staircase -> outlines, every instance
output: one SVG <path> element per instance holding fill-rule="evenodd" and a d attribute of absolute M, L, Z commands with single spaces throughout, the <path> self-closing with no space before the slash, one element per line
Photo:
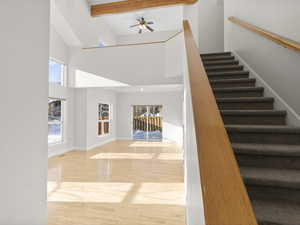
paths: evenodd
<path fill-rule="evenodd" d="M 249 72 L 244 69 L 230 52 L 202 54 L 201 57 L 216 98 L 222 117 L 236 155 L 240 170 L 255 212 L 259 225 L 300 225 L 300 127 L 295 127 L 287 126 L 286 121 L 286 111 L 274 110 L 274 99 L 269 97 L 264 97 L 264 87 L 256 87 L 256 80 L 249 77 Z"/>

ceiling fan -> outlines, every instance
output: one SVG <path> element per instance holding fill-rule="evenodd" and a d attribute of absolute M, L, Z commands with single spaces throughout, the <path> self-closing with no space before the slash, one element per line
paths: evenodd
<path fill-rule="evenodd" d="M 137 27 L 138 25 L 139 29 L 138 33 L 141 34 L 143 31 L 144 30 L 148 29 L 149 31 L 154 32 L 154 29 L 149 26 L 150 25 L 154 24 L 155 23 L 151 21 L 147 21 L 143 18 L 145 17 L 142 17 L 137 19 L 138 23 L 139 24 L 137 24 L 130 26 L 130 28 Z"/>

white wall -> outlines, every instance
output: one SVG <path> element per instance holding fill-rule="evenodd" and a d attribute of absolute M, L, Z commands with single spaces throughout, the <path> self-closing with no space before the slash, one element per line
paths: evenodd
<path fill-rule="evenodd" d="M 116 125 L 117 101 L 115 92 L 102 89 L 104 88 L 90 88 L 86 89 L 76 89 L 75 93 L 76 97 L 75 112 L 76 110 L 75 121 L 75 149 L 82 150 L 88 150 L 94 148 L 103 144 L 116 138 Z M 103 136 L 98 136 L 98 103 L 106 103 L 111 104 L 112 108 L 112 122 L 110 128 L 110 134 Z"/>
<path fill-rule="evenodd" d="M 54 155 L 60 154 L 68 151 L 73 150 L 74 144 L 74 134 L 75 136 L 74 127 L 75 129 L 74 123 L 74 119 L 76 111 L 74 110 L 75 106 L 75 90 L 68 87 L 68 77 L 66 77 L 66 86 L 49 85 L 49 97 L 54 98 L 65 99 L 64 116 L 63 142 L 58 144 L 52 144 L 48 146 L 48 156 L 50 157 Z M 68 45 L 64 41 L 58 33 L 53 26 L 51 26 L 50 35 L 50 58 L 67 65 L 67 70 L 68 73 L 68 68 L 69 56 L 70 50 Z"/>
<path fill-rule="evenodd" d="M 74 129 L 75 127 L 74 134 L 75 139 L 74 142 L 74 148 L 77 149 L 86 149 L 87 147 L 87 89 L 81 88 L 83 89 L 75 89 L 75 100 L 76 98 L 75 105 L 75 112 Z"/>
<path fill-rule="evenodd" d="M 69 48 L 68 46 L 61 37 L 53 26 L 51 26 L 50 33 L 50 57 L 54 59 L 58 60 L 62 62 L 68 63 L 69 57 Z"/>
<path fill-rule="evenodd" d="M 117 137 L 120 139 L 132 139 L 132 105 L 163 105 L 162 117 L 163 115 L 163 138 L 167 140 L 174 141 L 181 145 L 182 144 L 183 136 L 182 126 L 183 124 L 182 118 L 183 96 L 182 91 L 174 91 L 170 92 L 155 92 L 149 93 L 145 92 L 127 93 L 118 93 L 117 97 L 118 101 L 117 110 Z"/>
<path fill-rule="evenodd" d="M 166 77 L 181 77 L 182 80 L 183 63 L 184 45 L 184 37 L 183 33 L 182 33 L 170 40 L 165 44 L 166 53 L 165 58 Z"/>
<path fill-rule="evenodd" d="M 151 45 L 144 45 L 123 47 L 107 48 L 101 48 L 85 50 L 78 49 L 72 51 L 70 62 L 72 70 L 72 75 L 74 78 L 77 69 L 90 73 L 131 85 L 145 85 L 168 84 L 181 83 L 181 77 L 168 77 L 166 74 L 166 57 L 166 50 L 164 44 L 153 44 Z M 75 86 L 74 82 L 72 85 Z"/>
<path fill-rule="evenodd" d="M 300 33 L 299 29 L 300 25 L 300 2 L 293 0 L 268 0 L 264 1 L 254 0 L 250 1 L 244 0 L 225 0 L 225 49 L 234 51 L 247 62 L 247 63 L 269 86 L 273 88 L 282 99 L 297 113 L 299 119 L 300 111 L 299 93 L 300 75 L 300 54 L 284 48 L 271 41 L 228 21 L 227 18 L 232 15 L 249 23 L 296 41 L 300 43 Z M 290 114 L 289 119 L 294 118 L 290 123 L 295 125 L 299 120 L 294 119 L 295 117 Z"/>
<path fill-rule="evenodd" d="M 48 80 L 49 36 L 49 0 L 33 0 L 21 1 L 1 0 L 0 5 L 0 25 L 1 29 L 0 42 L 1 49 L 0 54 L 1 61 L 0 94 L 1 107 L 0 116 L 0 150 L 1 154 L 0 163 L 1 167 L 0 174 L 1 179 L 0 196 L 1 200 L 0 207 L 0 224 L 11 225 L 29 224 L 34 225 L 47 225 L 46 183 L 47 175 L 47 114 Z"/>
<path fill-rule="evenodd" d="M 197 45 L 198 47 L 199 45 L 199 9 L 199 5 L 201 2 L 202 1 L 198 1 L 197 3 L 190 5 L 185 5 L 183 8 L 183 14 L 184 20 L 188 20 Z"/>
<path fill-rule="evenodd" d="M 199 3 L 199 48 L 201 53 L 221 52 L 224 51 L 224 0 L 200 0 Z"/>

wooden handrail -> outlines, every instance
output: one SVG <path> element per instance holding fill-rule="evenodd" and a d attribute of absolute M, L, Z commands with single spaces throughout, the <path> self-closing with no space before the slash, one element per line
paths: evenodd
<path fill-rule="evenodd" d="M 232 16 L 233 17 L 229 17 L 228 20 L 243 27 L 260 35 L 284 47 L 292 50 L 298 52 L 296 53 L 300 53 L 300 43 L 298 43 L 292 40 L 288 39 L 276 34 L 270 32 L 258 27 L 245 22 L 237 18 Z"/>
<path fill-rule="evenodd" d="M 133 43 L 129 44 L 124 44 L 114 45 L 99 47 L 100 46 L 93 47 L 91 47 L 81 48 L 85 50 L 92 49 L 98 49 L 107 48 L 120 47 L 133 46 L 142 45 L 159 44 L 167 43 L 169 41 L 173 39 L 177 36 L 183 32 L 184 31 L 180 31 L 176 33 L 168 38 L 168 39 L 160 41 L 150 42 Z"/>
<path fill-rule="evenodd" d="M 205 70 L 203 66 L 199 51 L 193 37 L 188 21 L 184 21 L 183 23 L 189 77 L 194 118 L 200 172 L 206 225 L 257 225 L 254 213 L 244 184 L 226 131 L 211 87 Z"/>

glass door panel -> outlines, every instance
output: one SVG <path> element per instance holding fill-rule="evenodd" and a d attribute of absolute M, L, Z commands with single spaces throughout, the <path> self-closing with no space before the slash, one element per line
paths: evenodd
<path fill-rule="evenodd" d="M 133 136 L 134 140 L 146 140 L 147 138 L 147 106 L 137 105 L 138 106 L 133 106 Z"/>
<path fill-rule="evenodd" d="M 162 110 L 162 106 L 147 106 L 149 107 L 148 124 L 148 139 L 151 140 L 161 140 L 162 138 L 162 118 L 161 114 Z"/>
<path fill-rule="evenodd" d="M 162 110 L 162 106 L 156 105 L 135 105 L 137 106 L 133 106 L 133 139 L 136 140 L 149 140 L 147 141 L 155 140 L 159 141 L 162 140 L 162 118 L 161 114 Z"/>

